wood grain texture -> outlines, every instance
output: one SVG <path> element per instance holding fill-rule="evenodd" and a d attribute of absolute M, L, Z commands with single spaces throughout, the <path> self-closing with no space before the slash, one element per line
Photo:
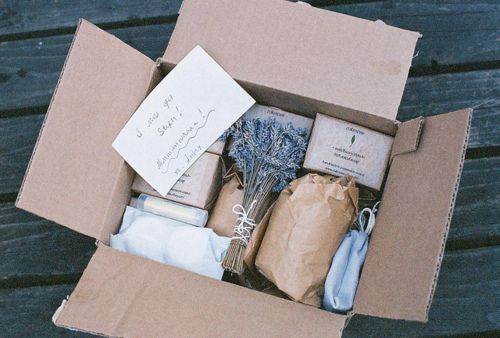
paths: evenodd
<path fill-rule="evenodd" d="M 65 280 L 73 275 L 78 276 L 83 271 L 96 248 L 94 244 L 95 240 L 33 215 L 16 208 L 10 203 L 8 204 L 0 204 L 0 286 L 12 286 L 18 283 L 23 284 L 29 284 L 33 281 L 44 281 L 46 277 L 62 275 Z"/>
<path fill-rule="evenodd" d="M 35 287 L 12 289 L 0 289 L 0 309 L 2 309 L 0 317 L 1 337 L 92 337 L 89 335 L 72 331 L 65 329 L 56 327 L 51 320 L 53 314 L 59 306 L 64 298 L 72 292 L 74 285 L 53 285 L 55 286 Z"/>
<path fill-rule="evenodd" d="M 398 114 L 398 120 L 404 121 L 421 115 L 428 116 L 457 110 L 463 108 L 474 108 L 473 118 L 469 143 L 469 148 L 476 148 L 500 145 L 500 69 L 443 74 L 430 76 L 415 77 L 408 80 Z"/>
<path fill-rule="evenodd" d="M 387 24 L 401 28 L 421 32 L 423 36 L 418 43 L 416 48 L 418 55 L 413 61 L 413 65 L 445 65 L 496 61 L 500 60 L 500 45 L 498 41 L 500 37 L 500 2 L 493 0 L 466 0 L 454 1 L 416 0 L 392 0 L 388 1 L 378 1 L 331 6 L 325 8 L 335 11 L 371 20 L 382 20 Z"/>
<path fill-rule="evenodd" d="M 430 311 L 428 323 L 422 323 L 403 321 L 398 321 L 362 316 L 355 316 L 351 321 L 345 332 L 343 337 L 394 337 L 458 335 L 468 333 L 476 333 L 500 330 L 500 313 L 498 307 L 500 300 L 500 246 L 470 250 L 445 252 L 444 259 L 434 298 Z"/>
<path fill-rule="evenodd" d="M 45 115 L 34 115 L 12 118 L 0 118 L 0 194 L 12 194 L 18 191 L 36 141 Z"/>
<path fill-rule="evenodd" d="M 381 19 L 388 24 L 402 28 L 421 32 L 424 36 L 418 44 L 419 56 L 414 60 L 414 65 L 450 64 L 493 61 L 500 60 L 500 46 L 497 42 L 500 35 L 500 4 L 493 0 L 470 0 L 439 2 L 431 0 L 419 1 L 388 0 L 382 1 L 351 3 L 343 5 L 322 6 L 327 9 L 371 20 Z M 102 26 L 107 27 L 160 22 L 175 19 L 182 0 L 137 2 L 132 0 L 118 1 L 114 0 L 94 1 L 51 1 L 47 2 L 22 0 L 20 1 L 4 1 L 0 3 L 0 40 L 60 32 L 68 32 L 74 30 L 78 19 L 82 17 Z"/>
<path fill-rule="evenodd" d="M 389 23 L 423 32 L 427 34 L 418 46 L 419 56 L 414 59 L 414 65 L 437 63 L 442 64 L 458 64 L 470 62 L 487 62 L 500 60 L 500 46 L 497 42 L 500 37 L 500 5 L 493 2 L 483 1 L 478 3 L 471 1 L 459 2 L 445 5 L 429 1 L 420 7 L 417 1 L 385 1 L 381 2 L 332 6 L 327 8 L 363 17 L 373 18 L 382 17 Z M 15 41 L 7 41 L 0 43 L 0 112 L 20 109 L 29 110 L 34 108 L 47 106 L 73 36 L 68 34 Z M 166 46 L 175 23 L 142 26 L 111 30 L 111 32 L 152 58 L 161 56 Z M 466 36 L 477 30 L 476 35 L 470 37 Z M 489 74 L 494 78 L 498 78 L 497 74 Z M 488 81 L 485 77 L 478 81 Z M 480 42 L 484 47 L 476 46 Z M 162 13 L 159 9 L 155 14 Z M 443 59 L 438 58 L 443 53 Z"/>
<path fill-rule="evenodd" d="M 494 331 L 500 329 L 500 314 L 497 307 L 500 302 L 500 276 L 497 272 L 500 268 L 500 246 L 470 250 L 446 252 L 428 323 L 407 322 L 359 316 L 353 318 L 344 333 L 344 337 L 442 336 Z M 74 289 L 74 285 L 57 285 L 51 286 L 0 290 L 0 305 L 7 310 L 0 317 L 0 327 L 3 327 L 5 336 L 35 336 L 39 337 L 72 336 L 74 332 L 61 330 L 53 325 L 50 318 L 61 302 Z"/>
<path fill-rule="evenodd" d="M 40 106 L 45 110 L 49 103 L 69 48 L 73 35 L 61 35 L 35 39 L 31 39 L 16 41 L 9 41 L 0 43 L 0 112 L 19 109 L 30 111 Z M 135 27 L 130 29 L 118 29 L 109 31 L 125 42 L 153 59 L 162 55 L 173 29 L 173 24 Z"/>
<path fill-rule="evenodd" d="M 500 221 L 498 215 L 500 215 L 500 157 L 494 157 L 490 158 L 485 158 L 466 160 L 464 165 L 450 230 L 448 240 L 448 248 L 459 248 L 465 246 L 474 247 L 494 245 L 500 245 Z"/>
<path fill-rule="evenodd" d="M 0 41 L 8 39 L 17 39 L 27 36 L 73 31 L 75 30 L 78 19 L 84 18 L 98 25 L 109 27 L 109 26 L 169 20 L 174 21 L 183 0 L 151 0 L 145 1 L 123 0 L 65 0 L 53 1 L 5 0 L 0 2 Z"/>
<path fill-rule="evenodd" d="M 0 281 L 12 278 L 36 278 L 77 274 L 81 273 L 95 250 L 93 240 L 62 227 L 15 208 L 12 203 L 0 204 Z M 491 245 L 500 245 L 500 226 L 498 219 L 500 208 L 500 158 L 484 158 L 466 161 L 457 199 L 456 206 L 448 241 L 448 246 L 456 249 L 473 244 L 477 246 L 486 244 Z"/>

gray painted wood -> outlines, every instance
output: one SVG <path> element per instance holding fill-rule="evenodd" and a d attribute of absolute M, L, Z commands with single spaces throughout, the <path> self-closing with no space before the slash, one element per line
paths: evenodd
<path fill-rule="evenodd" d="M 500 91 L 500 69 L 452 73 L 430 76 L 415 77 L 408 80 L 403 97 L 397 119 L 404 121 L 421 115 L 428 116 L 457 110 L 468 107 L 474 108 L 473 119 L 469 144 L 469 148 L 491 147 L 500 145 Z"/>
<path fill-rule="evenodd" d="M 39 282 L 44 282 L 49 276 L 60 276 L 65 280 L 73 280 L 81 274 L 95 250 L 95 240 L 16 208 L 11 202 L 7 204 L 0 204 L 0 287 L 20 285 L 29 285 Z"/>
<path fill-rule="evenodd" d="M 0 41 L 18 39 L 35 35 L 51 35 L 71 32 L 75 30 L 78 19 L 84 18 L 96 24 L 107 27 L 121 26 L 175 20 L 182 0 L 151 0 L 145 1 L 123 0 L 75 0 L 41 1 L 20 0 L 10 1 L 0 1 Z"/>
<path fill-rule="evenodd" d="M 371 20 L 381 19 L 388 24 L 406 29 L 420 31 L 424 36 L 418 45 L 419 55 L 415 60 L 415 65 L 447 64 L 456 64 L 495 61 L 500 59 L 500 46 L 497 42 L 500 35 L 500 5 L 497 1 L 487 0 L 473 0 L 438 2 L 430 0 L 416 1 L 391 0 L 391 1 L 356 2 L 342 5 L 323 6 L 327 9 Z M 162 1 L 158 0 L 144 2 L 129 0 L 119 1 L 115 0 L 93 1 L 59 1 L 35 2 L 27 0 L 9 1 L 0 3 L 0 40 L 12 39 L 74 31 L 78 19 L 82 17 L 104 27 L 116 27 L 134 24 L 159 23 L 175 20 L 181 1 L 177 0 Z M 308 1 L 314 3 L 318 1 Z"/>
<path fill-rule="evenodd" d="M 470 250 L 446 252 L 429 316 L 429 323 L 423 323 L 389 320 L 364 316 L 355 316 L 351 321 L 345 332 L 344 337 L 393 337 L 458 335 L 468 333 L 492 332 L 500 329 L 500 313 L 498 307 L 500 303 L 500 273 L 500 246 Z"/>
<path fill-rule="evenodd" d="M 25 111 L 32 111 L 38 107 L 45 109 L 49 103 L 73 37 L 72 35 L 61 35 L 35 39 L 0 42 L 0 112 L 19 109 Z M 162 55 L 173 29 L 173 24 L 164 24 L 162 25 L 144 26 L 112 30 L 111 32 L 125 42 L 153 59 Z"/>
<path fill-rule="evenodd" d="M 56 327 L 51 320 L 53 314 L 59 306 L 64 298 L 72 292 L 74 285 L 55 285 L 53 286 L 46 286 L 11 289 L 0 289 L 0 309 L 2 309 L 0 317 L 0 326 L 3 330 L 0 334 L 3 337 L 73 337 L 90 337 L 90 335 L 75 332 L 65 329 Z"/>
<path fill-rule="evenodd" d="M 469 62 L 487 62 L 500 60 L 500 45 L 496 42 L 500 37 L 498 9 L 499 5 L 485 1 L 480 3 L 479 10 L 475 10 L 476 5 L 469 1 L 466 5 L 455 4 L 445 5 L 429 2 L 419 11 L 414 12 L 418 7 L 416 2 L 390 1 L 328 7 L 360 16 L 385 16 L 387 23 L 400 23 L 396 20 L 414 20 L 405 27 L 423 31 L 427 36 L 418 47 L 419 56 L 414 59 L 414 65 L 430 64 L 435 61 L 439 64 L 461 64 Z M 47 107 L 70 44 L 72 36 L 68 35 L 51 36 L 0 43 L 0 111 L 25 110 L 32 111 L 34 107 Z M 111 32 L 152 58 L 162 56 L 175 23 L 142 26 L 111 30 Z M 477 28 L 479 33 L 470 38 L 466 35 Z M 481 42 L 488 47 L 480 48 L 473 44 Z M 440 54 L 447 55 L 443 61 L 437 61 Z M 436 37 L 432 38 L 435 31 L 441 32 Z M 473 13 L 474 19 L 468 19 Z M 463 14 L 468 10 L 471 14 Z M 480 81 L 488 81 L 485 77 Z M 426 43 L 430 38 L 433 42 Z M 454 21 L 448 23 L 451 17 Z M 469 27 L 465 31 L 462 27 Z"/>
<path fill-rule="evenodd" d="M 498 41 L 500 37 L 500 2 L 493 0 L 437 1 L 431 0 L 388 0 L 386 1 L 375 1 L 334 6 L 328 6 L 327 9 L 371 20 L 381 20 L 388 24 L 401 28 L 421 32 L 423 36 L 417 45 L 418 56 L 413 60 L 413 65 L 446 65 L 496 61 L 500 60 L 500 45 Z"/>

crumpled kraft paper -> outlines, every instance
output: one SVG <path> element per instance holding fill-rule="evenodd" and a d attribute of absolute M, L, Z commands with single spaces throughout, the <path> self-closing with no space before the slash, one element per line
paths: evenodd
<path fill-rule="evenodd" d="M 233 205 L 242 204 L 244 192 L 237 175 L 232 175 L 231 179 L 223 185 L 209 219 L 206 227 L 213 229 L 215 233 L 221 236 L 232 237 L 234 231 L 234 227 L 237 222 L 238 217 L 239 216 L 232 211 Z"/>
<path fill-rule="evenodd" d="M 320 307 L 323 293 L 325 280 L 335 253 L 346 232 L 355 220 L 357 215 L 359 192 L 352 177 L 335 178 L 331 176 L 322 176 L 314 174 L 308 174 L 290 183 L 288 187 L 281 193 L 276 203 L 255 261 L 257 269 L 293 300 L 314 306 Z"/>

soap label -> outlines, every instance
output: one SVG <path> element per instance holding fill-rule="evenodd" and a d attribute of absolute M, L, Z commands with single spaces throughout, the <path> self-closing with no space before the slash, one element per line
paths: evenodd
<path fill-rule="evenodd" d="M 138 174 L 164 197 L 186 170 L 234 123 L 254 104 L 255 100 L 240 87 L 201 47 L 197 46 L 168 74 L 146 98 L 121 131 L 112 145 Z"/>
<path fill-rule="evenodd" d="M 306 139 L 310 138 L 310 135 L 314 120 L 311 118 L 295 114 L 273 107 L 256 104 L 251 108 L 243 115 L 242 119 L 247 119 L 247 120 L 256 118 L 263 119 L 274 119 L 275 121 L 283 126 L 290 124 L 296 128 L 304 129 L 306 133 Z"/>
<path fill-rule="evenodd" d="M 384 134 L 338 119 L 321 114 L 317 114 L 305 159 L 304 168 L 338 176 L 353 176 L 358 183 L 374 189 L 379 190 L 383 181 L 393 142 L 393 138 Z"/>

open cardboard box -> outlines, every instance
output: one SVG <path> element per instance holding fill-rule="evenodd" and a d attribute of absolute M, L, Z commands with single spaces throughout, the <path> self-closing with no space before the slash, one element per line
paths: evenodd
<path fill-rule="evenodd" d="M 111 143 L 128 119 L 155 84 L 196 45 L 200 45 L 260 103 L 311 116 L 318 112 L 337 117 L 395 136 L 391 162 L 378 216 L 355 301 L 353 313 L 397 319 L 426 321 L 438 275 L 453 208 L 467 142 L 471 113 L 468 109 L 446 114 L 399 123 L 395 119 L 419 34 L 372 22 L 281 0 L 220 0 L 206 1 L 186 0 L 164 57 L 157 63 L 86 21 L 80 23 L 45 120 L 17 201 L 17 206 L 97 239 L 97 249 L 75 290 L 54 315 L 55 325 L 112 336 L 340 336 L 348 317 L 292 302 L 117 251 L 109 247 L 109 235 L 118 231 L 124 209 L 130 198 L 133 172 L 112 148 Z"/>

